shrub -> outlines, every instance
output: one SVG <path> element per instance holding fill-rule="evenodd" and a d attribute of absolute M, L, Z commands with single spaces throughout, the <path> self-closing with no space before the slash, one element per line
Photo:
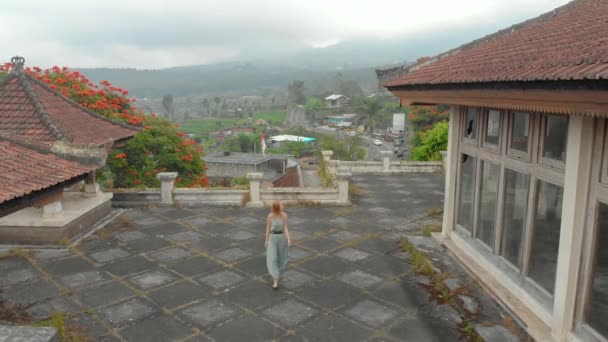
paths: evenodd
<path fill-rule="evenodd" d="M 412 159 L 419 161 L 441 161 L 441 156 L 440 152 L 447 149 L 448 137 L 448 133 L 449 125 L 446 121 L 437 123 L 432 129 L 425 132 L 418 132 L 417 136 L 419 139 L 419 145 L 414 147 L 412 151 Z"/>

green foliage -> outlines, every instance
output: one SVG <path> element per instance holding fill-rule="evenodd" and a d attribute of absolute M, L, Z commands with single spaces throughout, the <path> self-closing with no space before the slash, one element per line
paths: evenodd
<path fill-rule="evenodd" d="M 0 80 L 7 76 L 8 74 L 4 72 L 0 72 Z"/>
<path fill-rule="evenodd" d="M 375 128 L 375 123 L 377 119 L 381 109 L 381 107 L 378 101 L 377 97 L 373 97 L 364 100 L 361 106 L 362 111 L 369 121 L 369 127 L 372 132 Z"/>
<path fill-rule="evenodd" d="M 244 186 L 249 185 L 249 180 L 245 177 L 236 177 L 231 179 L 231 184 L 232 186 L 239 185 Z"/>
<path fill-rule="evenodd" d="M 265 112 L 258 112 L 253 114 L 253 119 L 256 120 L 261 119 L 266 121 L 273 125 L 281 125 L 284 121 L 286 116 L 286 112 L 284 111 L 267 111 Z"/>
<path fill-rule="evenodd" d="M 108 156 L 107 166 L 113 175 L 114 187 L 126 188 L 143 186 L 150 187 L 156 187 L 160 185 L 156 176 L 157 172 L 167 171 L 178 172 L 179 176 L 176 181 L 177 186 L 202 186 L 207 184 L 205 176 L 200 172 L 206 168 L 199 152 L 200 148 L 193 140 L 184 140 L 183 135 L 173 123 L 165 119 L 157 117 L 150 117 L 147 122 L 148 126 L 122 146 L 112 150 Z"/>
<path fill-rule="evenodd" d="M 343 160 L 347 161 L 360 160 L 365 158 L 366 152 L 365 148 L 363 148 L 361 138 L 357 137 L 345 137 L 341 139 L 337 139 L 335 136 L 323 135 L 320 138 L 320 150 L 333 150 L 333 158 L 337 160 Z"/>
<path fill-rule="evenodd" d="M 420 132 L 416 133 L 416 138 L 414 147 L 412 150 L 412 159 L 419 161 L 437 161 L 441 160 L 440 150 L 441 151 L 447 150 L 448 136 L 448 132 L 449 126 L 447 122 L 439 122 L 431 129 L 425 132 Z"/>

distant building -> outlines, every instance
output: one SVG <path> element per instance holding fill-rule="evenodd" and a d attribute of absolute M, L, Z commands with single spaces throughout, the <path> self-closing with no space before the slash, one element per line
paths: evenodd
<path fill-rule="evenodd" d="M 263 181 L 272 182 L 282 177 L 288 170 L 291 167 L 297 166 L 299 163 L 297 159 L 293 158 L 288 155 L 252 153 L 232 152 L 227 151 L 208 155 L 204 159 L 207 168 L 206 173 L 210 179 L 229 179 L 239 177 L 246 177 L 247 173 L 252 172 L 263 172 Z"/>
<path fill-rule="evenodd" d="M 341 114 L 343 115 L 338 115 L 330 116 L 326 117 L 327 124 L 332 125 L 343 126 L 351 126 L 353 122 L 356 118 L 358 114 Z M 345 123 L 348 123 L 348 125 L 345 125 Z"/>
<path fill-rule="evenodd" d="M 331 108 L 339 108 L 347 105 L 350 104 L 351 99 L 343 95 L 338 94 L 334 94 L 325 98 L 326 106 L 326 107 Z"/>
<path fill-rule="evenodd" d="M 393 116 L 393 122 L 392 131 L 394 134 L 403 133 L 405 130 L 405 113 L 394 113 Z"/>

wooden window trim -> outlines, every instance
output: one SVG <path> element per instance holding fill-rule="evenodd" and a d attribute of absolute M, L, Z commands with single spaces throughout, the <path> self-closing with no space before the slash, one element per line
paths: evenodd
<path fill-rule="evenodd" d="M 501 148 L 503 140 L 503 136 L 504 116 L 504 111 L 497 110 L 491 109 L 482 109 L 482 131 L 481 148 L 494 153 L 501 154 Z M 498 140 L 497 144 L 490 143 L 486 141 L 488 130 L 488 125 L 491 111 L 495 111 L 499 113 L 499 125 Z"/>
<path fill-rule="evenodd" d="M 538 163 L 544 166 L 563 172 L 565 171 L 565 166 L 566 162 L 549 158 L 543 156 L 544 152 L 544 144 L 546 136 L 545 132 L 546 132 L 548 117 L 553 114 L 542 114 L 540 117 L 541 122 L 540 123 L 539 139 L 538 150 Z M 569 125 L 570 121 L 568 116 L 564 116 L 567 120 L 567 126 L 569 131 Z M 567 139 L 567 131 L 565 139 Z M 567 140 L 566 144 L 567 147 Z M 566 157 L 567 160 L 567 154 Z"/>
<path fill-rule="evenodd" d="M 513 126 L 515 119 L 515 115 L 516 111 L 510 111 L 507 116 L 508 120 L 506 125 L 508 130 L 506 135 L 507 139 L 506 146 L 506 154 L 511 157 L 515 159 L 524 161 L 530 164 L 531 160 L 531 154 L 532 142 L 533 130 L 535 129 L 534 122 L 535 113 L 527 112 L 520 112 L 528 114 L 528 138 L 527 151 L 522 151 L 515 149 L 511 147 L 513 139 Z"/>

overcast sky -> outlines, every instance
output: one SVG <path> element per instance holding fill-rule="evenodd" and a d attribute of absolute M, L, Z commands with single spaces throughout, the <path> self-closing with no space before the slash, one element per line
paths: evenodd
<path fill-rule="evenodd" d="M 426 33 L 441 33 L 445 35 L 454 30 L 479 28 L 479 37 L 490 33 L 487 28 L 500 29 L 551 10 L 568 2 L 568 0 L 235 0 L 174 0 L 170 1 L 148 0 L 21 0 L 3 2 L 0 17 L 2 25 L 0 36 L 0 60 L 4 61 L 16 54 L 26 57 L 27 65 L 87 67 L 121 67 L 158 68 L 268 57 L 308 47 L 321 48 L 344 41 L 356 39 L 404 39 Z"/>

